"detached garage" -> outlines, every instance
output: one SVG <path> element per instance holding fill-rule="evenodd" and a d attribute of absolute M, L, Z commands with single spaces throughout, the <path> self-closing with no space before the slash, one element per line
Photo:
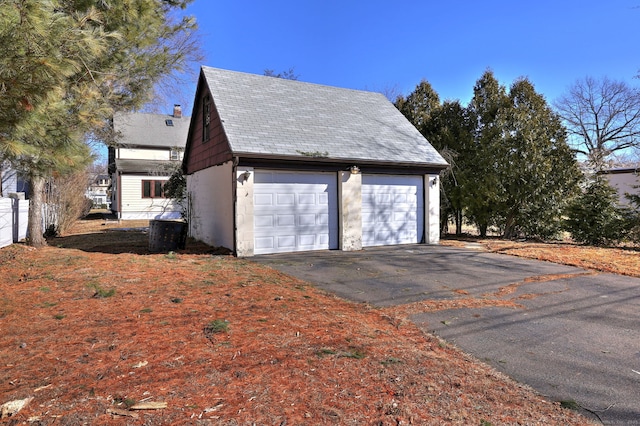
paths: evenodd
<path fill-rule="evenodd" d="M 344 89 L 263 76 L 203 67 L 199 78 L 183 163 L 190 200 L 189 219 L 190 235 L 210 245 L 228 247 L 239 256 L 313 250 L 359 250 L 364 247 L 397 244 L 437 243 L 439 239 L 439 172 L 449 166 L 428 142 L 384 96 L 378 93 Z"/>

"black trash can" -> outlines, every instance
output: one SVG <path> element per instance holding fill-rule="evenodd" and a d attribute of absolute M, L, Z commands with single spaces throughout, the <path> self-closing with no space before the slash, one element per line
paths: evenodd
<path fill-rule="evenodd" d="M 160 219 L 156 220 L 150 220 L 149 227 L 149 252 L 167 252 L 185 248 L 187 233 L 187 222 L 180 220 L 165 220 Z"/>

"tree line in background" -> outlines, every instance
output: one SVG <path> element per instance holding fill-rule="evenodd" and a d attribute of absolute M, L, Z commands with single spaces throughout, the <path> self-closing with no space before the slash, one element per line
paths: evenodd
<path fill-rule="evenodd" d="M 84 170 L 93 160 L 89 141 L 113 142 L 117 137 L 112 131 L 111 120 L 114 112 L 136 110 L 149 102 L 168 79 L 184 71 L 191 62 L 199 60 L 200 49 L 195 36 L 196 23 L 193 18 L 176 18 L 175 12 L 185 8 L 193 0 L 134 0 L 123 2 L 111 2 L 91 0 L 4 0 L 0 9 L 0 145 L 0 162 L 7 161 L 24 175 L 30 183 L 29 243 L 36 246 L 44 245 L 42 211 L 46 193 L 53 191 L 51 183 L 60 182 L 61 177 Z"/>
<path fill-rule="evenodd" d="M 475 83 L 472 100 L 465 107 L 458 101 L 442 101 L 429 83 L 423 80 L 407 97 L 399 96 L 394 104 L 433 145 L 451 165 L 442 177 L 441 223 L 443 232 L 447 231 L 449 223 L 454 223 L 456 235 L 462 234 L 463 224 L 475 225 L 483 238 L 490 229 L 506 238 L 518 237 L 550 239 L 559 237 L 563 231 L 569 231 L 576 241 L 591 244 L 615 243 L 626 238 L 637 238 L 640 202 L 637 197 L 630 199 L 635 210 L 618 207 L 616 194 L 599 172 L 605 168 L 612 154 L 637 145 L 640 104 L 638 92 L 621 83 L 589 79 L 578 83 L 561 99 L 555 111 L 527 78 L 519 78 L 508 89 L 496 80 L 489 69 Z M 576 154 L 582 154 L 587 160 L 580 165 L 576 159 Z"/>
<path fill-rule="evenodd" d="M 442 179 L 442 228 L 452 220 L 459 235 L 464 223 L 474 224 L 484 237 L 490 229 L 506 237 L 552 238 L 567 229 L 577 241 L 601 244 L 637 237 L 639 197 L 629 198 L 635 210 L 616 207 L 612 190 L 597 172 L 608 166 L 611 158 L 640 144 L 640 95 L 637 89 L 616 81 L 589 78 L 576 82 L 552 109 L 527 78 L 515 80 L 508 90 L 487 70 L 475 84 L 473 98 L 466 107 L 455 101 L 441 101 L 428 82 L 422 81 L 410 95 L 397 97 L 396 106 L 452 165 Z M 7 162 L 22 172 L 30 183 L 31 208 L 29 222 L 30 245 L 45 245 L 42 214 L 46 197 L 59 200 L 73 173 L 82 173 L 93 160 L 90 141 L 114 142 L 117 138 L 110 123 L 115 111 L 134 111 L 148 103 L 190 65 L 201 59 L 194 18 L 176 18 L 177 14 L 194 0 L 130 0 L 122 3 L 97 0 L 3 0 L 0 11 L 0 166 Z M 298 79 L 293 69 L 280 73 L 265 69 L 266 76 Z"/>

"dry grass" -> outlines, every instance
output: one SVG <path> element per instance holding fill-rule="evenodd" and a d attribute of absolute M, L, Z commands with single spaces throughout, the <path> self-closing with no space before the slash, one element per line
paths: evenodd
<path fill-rule="evenodd" d="M 307 425 L 330 424 L 374 425 L 423 424 L 526 424 L 585 425 L 588 420 L 543 398 L 414 326 L 402 316 L 341 300 L 267 267 L 219 253 L 206 246 L 191 243 L 184 252 L 164 254 L 148 254 L 146 233 L 115 229 L 123 224 L 86 221 L 77 225 L 75 234 L 49 241 L 51 246 L 37 250 L 21 245 L 0 249 L 0 402 L 34 397 L 24 409 L 7 420 L 12 424 L 122 424 Z M 142 410 L 131 409 L 138 403 L 166 403 L 166 408 Z"/>
<path fill-rule="evenodd" d="M 443 245 L 460 246 L 465 246 L 470 243 L 479 244 L 484 250 L 493 252 L 575 266 L 598 271 L 640 277 L 640 249 L 636 247 L 614 247 L 608 248 L 585 246 L 564 242 L 550 243 L 508 241 L 497 239 L 489 239 L 469 238 L 467 239 L 454 239 L 441 241 Z"/>

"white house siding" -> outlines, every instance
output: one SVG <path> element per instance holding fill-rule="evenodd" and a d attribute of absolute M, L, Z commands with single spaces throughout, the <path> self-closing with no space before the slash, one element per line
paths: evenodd
<path fill-rule="evenodd" d="M 161 198 L 142 198 L 142 180 L 168 180 L 170 176 L 148 176 L 124 175 L 120 177 L 120 193 L 122 197 L 122 203 L 120 207 L 120 219 L 126 220 L 141 219 L 177 219 L 181 217 L 180 207 L 174 203 L 171 199 Z"/>
<path fill-rule="evenodd" d="M 17 172 L 9 167 L 4 168 L 0 167 L 0 176 L 2 191 L 0 197 L 8 197 L 10 193 L 14 193 L 18 191 L 17 184 Z"/>
<path fill-rule="evenodd" d="M 233 188 L 232 179 L 233 167 L 231 161 L 221 165 L 207 168 L 187 176 L 187 189 L 190 199 L 190 211 L 189 218 L 190 236 L 207 244 L 216 247 L 225 247 L 234 250 L 234 225 Z"/>
<path fill-rule="evenodd" d="M 147 149 L 125 148 L 118 148 L 118 159 L 145 160 L 162 160 L 167 161 L 171 160 L 170 155 L 171 151 L 167 149 Z M 183 153 L 180 149 L 179 154 L 179 159 L 182 160 Z"/>

